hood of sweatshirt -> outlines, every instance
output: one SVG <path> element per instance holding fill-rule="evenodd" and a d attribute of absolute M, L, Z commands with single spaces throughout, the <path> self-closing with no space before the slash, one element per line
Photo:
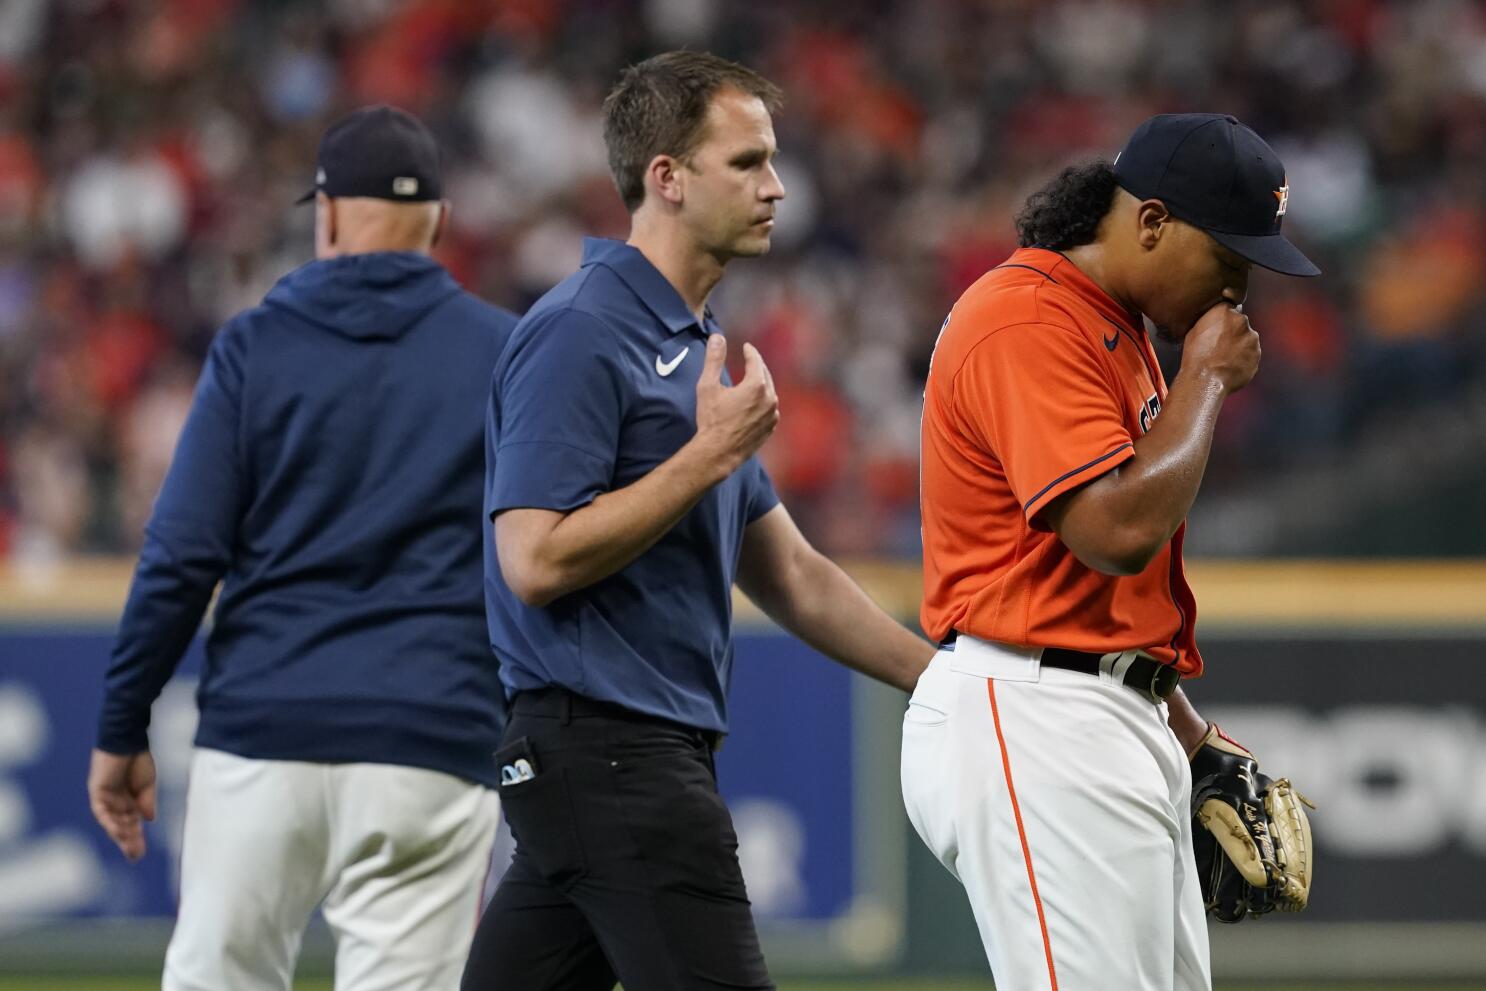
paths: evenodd
<path fill-rule="evenodd" d="M 372 252 L 309 262 L 280 279 L 265 297 L 266 306 L 286 310 L 315 325 L 349 338 L 367 340 L 398 338 L 433 309 L 461 291 L 459 286 L 445 268 L 427 255 L 410 252 Z"/>

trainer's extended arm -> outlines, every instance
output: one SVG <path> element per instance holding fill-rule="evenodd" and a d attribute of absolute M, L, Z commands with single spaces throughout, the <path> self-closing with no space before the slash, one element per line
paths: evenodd
<path fill-rule="evenodd" d="M 776 506 L 746 528 L 737 577 L 738 586 L 770 617 L 812 647 L 848 667 L 910 693 L 934 654 L 934 648 L 883 611 L 842 569 L 812 547 L 797 528 L 784 506 Z"/>
<path fill-rule="evenodd" d="M 771 378 L 757 350 L 745 344 L 745 375 L 735 386 L 724 386 L 720 379 L 726 356 L 726 341 L 714 333 L 709 339 L 704 367 L 697 388 L 697 433 L 677 453 L 631 485 L 600 495 L 588 504 L 569 512 L 525 508 L 502 511 L 493 522 L 498 559 L 504 579 L 521 602 L 537 608 L 610 576 L 634 561 L 682 519 L 710 488 L 739 468 L 766 440 L 778 422 L 778 405 Z"/>
<path fill-rule="evenodd" d="M 1134 457 L 1087 484 L 1060 496 L 1043 511 L 1046 521 L 1082 563 L 1111 576 L 1140 574 L 1171 538 L 1189 512 L 1205 471 L 1218 414 L 1226 397 L 1250 381 L 1259 362 L 1259 339 L 1240 310 L 1225 303 L 1211 308 L 1188 334 L 1182 369 L 1149 433 L 1134 442 Z"/>

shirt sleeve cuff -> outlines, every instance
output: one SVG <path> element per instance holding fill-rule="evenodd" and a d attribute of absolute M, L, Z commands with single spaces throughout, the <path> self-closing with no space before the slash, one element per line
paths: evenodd
<path fill-rule="evenodd" d="M 1025 503 L 1024 512 L 1029 523 L 1036 525 L 1043 510 L 1059 496 L 1108 472 L 1134 457 L 1133 443 L 1125 442 L 1094 459 L 1064 473 L 1046 484 Z"/>
<path fill-rule="evenodd" d="M 780 504 L 780 498 L 771 486 L 769 491 L 753 501 L 749 508 L 750 512 L 745 522 L 750 524 L 760 519 Z"/>
<path fill-rule="evenodd" d="M 96 745 L 99 750 L 118 755 L 129 755 L 149 750 L 148 729 L 150 718 L 148 708 L 141 717 L 128 712 L 119 706 L 106 703 L 100 715 Z"/>
<path fill-rule="evenodd" d="M 535 508 L 566 512 L 581 507 L 609 489 L 612 479 L 613 461 L 561 442 L 534 442 L 507 443 L 499 448 L 486 506 L 487 517 L 514 508 Z"/>

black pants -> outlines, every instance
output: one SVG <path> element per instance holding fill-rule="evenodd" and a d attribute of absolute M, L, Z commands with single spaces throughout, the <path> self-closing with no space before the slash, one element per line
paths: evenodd
<path fill-rule="evenodd" d="M 479 924 L 461 986 L 466 991 L 607 991 L 621 981 L 626 991 L 690 991 L 694 989 L 773 989 L 758 942 L 736 852 L 737 842 L 729 812 L 717 791 L 710 738 L 701 732 L 552 689 L 517 695 L 497 760 L 503 765 L 502 808 L 516 840 L 515 857 Z"/>

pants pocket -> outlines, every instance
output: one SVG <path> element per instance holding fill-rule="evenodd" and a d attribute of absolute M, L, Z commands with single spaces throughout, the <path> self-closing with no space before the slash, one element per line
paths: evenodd
<path fill-rule="evenodd" d="M 571 783 L 567 767 L 542 768 L 530 779 L 502 785 L 498 788 L 502 808 L 517 844 L 544 879 L 560 888 L 567 888 L 586 874 L 588 866 L 579 831 Z"/>
<path fill-rule="evenodd" d="M 954 874 L 955 855 L 951 820 L 953 796 L 945 786 L 947 769 L 954 760 L 949 713 L 952 705 L 944 690 L 962 677 L 943 667 L 936 671 L 932 668 L 924 674 L 904 716 L 901 747 L 900 782 L 905 811 L 916 832 L 937 858 Z"/>
<path fill-rule="evenodd" d="M 945 723 L 948 719 L 948 713 L 925 703 L 911 700 L 904 716 L 905 724 L 913 724 L 923 726 L 933 726 Z"/>
<path fill-rule="evenodd" d="M 928 725 L 938 725 L 946 722 L 952 706 L 955 677 L 950 668 L 952 657 L 945 651 L 940 651 L 919 678 L 904 716 L 905 724 Z"/>

